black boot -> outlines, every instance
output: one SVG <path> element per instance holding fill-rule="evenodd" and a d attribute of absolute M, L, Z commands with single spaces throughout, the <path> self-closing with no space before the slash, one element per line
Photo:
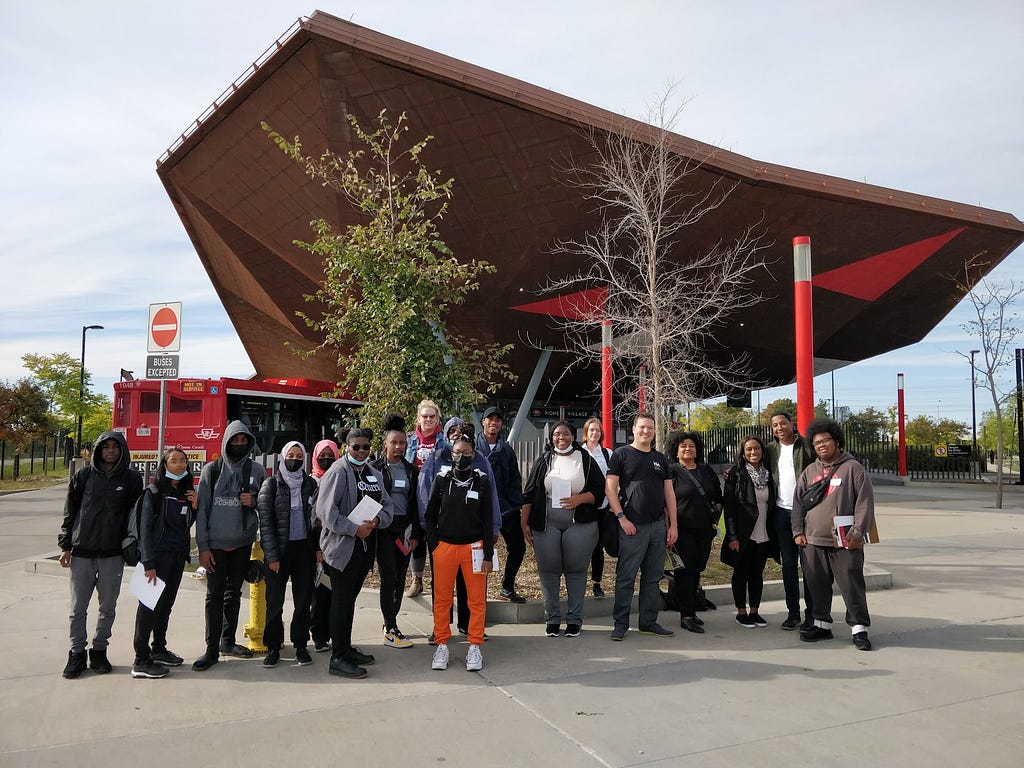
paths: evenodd
<path fill-rule="evenodd" d="M 89 667 L 97 674 L 105 674 L 112 671 L 112 667 L 107 658 L 106 649 L 99 650 L 97 649 L 89 649 Z"/>
<path fill-rule="evenodd" d="M 77 678 L 87 667 L 86 651 L 78 652 L 69 651 L 68 656 L 68 660 L 62 674 L 64 678 L 69 679 Z"/>

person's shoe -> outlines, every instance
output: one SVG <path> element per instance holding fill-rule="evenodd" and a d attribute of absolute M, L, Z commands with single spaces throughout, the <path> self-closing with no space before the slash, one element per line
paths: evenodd
<path fill-rule="evenodd" d="M 280 651 L 276 649 L 268 650 L 262 664 L 264 668 L 273 668 L 277 666 L 280 660 Z"/>
<path fill-rule="evenodd" d="M 601 584 L 598 582 L 594 582 L 592 589 L 593 596 L 596 598 L 604 598 L 606 595 L 603 589 Z"/>
<path fill-rule="evenodd" d="M 581 633 L 582 628 L 580 624 L 567 624 L 565 632 L 565 637 L 573 638 L 578 637 Z"/>
<path fill-rule="evenodd" d="M 172 667 L 181 666 L 183 662 L 183 658 L 166 649 L 165 650 L 152 653 L 150 657 L 151 662 L 167 667 Z"/>
<path fill-rule="evenodd" d="M 392 628 L 385 633 L 384 644 L 389 647 L 403 649 L 412 647 L 413 643 L 396 628 Z"/>
<path fill-rule="evenodd" d="M 207 670 L 211 667 L 219 662 L 219 657 L 217 654 L 208 652 L 197 658 L 192 666 L 193 670 L 202 672 Z"/>
<path fill-rule="evenodd" d="M 412 583 L 405 593 L 405 597 L 412 598 L 419 596 L 423 591 L 423 577 L 413 577 Z"/>
<path fill-rule="evenodd" d="M 375 657 L 370 654 L 365 654 L 361 652 L 356 648 L 352 648 L 350 652 L 344 655 L 345 660 L 359 666 L 369 666 L 375 664 Z"/>
<path fill-rule="evenodd" d="M 545 635 L 548 637 L 556 637 L 560 636 L 561 632 L 560 628 L 560 624 L 556 623 L 550 623 L 546 624 L 545 631 Z"/>
<path fill-rule="evenodd" d="M 99 650 L 95 649 L 90 649 L 88 653 L 89 657 L 89 667 L 97 674 L 106 674 L 112 671 L 112 666 L 107 658 L 106 649 Z"/>
<path fill-rule="evenodd" d="M 693 616 L 694 620 L 696 621 L 698 625 L 703 626 L 704 626 L 704 621 L 698 616 Z"/>
<path fill-rule="evenodd" d="M 168 676 L 168 670 L 166 666 L 153 662 L 151 658 L 150 660 L 138 661 L 131 667 L 131 677 L 143 679 L 159 679 Z"/>
<path fill-rule="evenodd" d="M 799 615 L 790 615 L 782 622 L 781 627 L 783 630 L 790 631 L 795 630 L 802 624 Z"/>
<path fill-rule="evenodd" d="M 767 627 L 768 625 L 767 621 L 756 612 L 754 612 L 749 614 L 750 619 L 751 619 L 756 627 L 763 628 Z"/>
<path fill-rule="evenodd" d="M 435 649 L 432 660 L 431 669 L 434 670 L 445 670 L 448 668 L 449 660 L 449 652 L 447 644 L 438 644 Z"/>
<path fill-rule="evenodd" d="M 696 633 L 700 634 L 705 632 L 704 629 L 695 617 L 681 617 L 681 628 L 693 633 Z"/>
<path fill-rule="evenodd" d="M 466 671 L 478 671 L 482 669 L 483 661 L 480 645 L 476 644 L 470 644 L 466 659 Z"/>
<path fill-rule="evenodd" d="M 314 651 L 319 653 L 329 651 L 331 650 L 331 645 L 330 641 L 314 641 Z"/>
<path fill-rule="evenodd" d="M 312 664 L 312 658 L 306 646 L 295 646 L 295 655 L 297 666 L 307 666 Z"/>
<path fill-rule="evenodd" d="M 253 652 L 248 648 L 239 644 L 233 644 L 221 643 L 220 648 L 220 653 L 224 655 L 240 658 L 253 658 Z"/>
<path fill-rule="evenodd" d="M 77 652 L 69 651 L 67 663 L 61 675 L 66 679 L 73 679 L 78 677 L 87 667 L 87 655 L 85 651 Z"/>
<path fill-rule="evenodd" d="M 809 616 L 805 617 L 799 628 L 801 632 L 808 631 L 814 627 L 814 621 L 812 617 L 808 615 Z"/>
<path fill-rule="evenodd" d="M 800 631 L 800 640 L 806 642 L 815 642 L 823 640 L 829 640 L 833 639 L 833 634 L 831 629 L 824 629 L 817 626 L 813 626 L 808 630 Z"/>
<path fill-rule="evenodd" d="M 526 598 L 516 593 L 514 589 L 508 589 L 502 588 L 499 593 L 500 598 L 516 604 L 523 604 L 527 602 Z"/>
<path fill-rule="evenodd" d="M 459 635 L 468 637 L 468 631 L 466 628 L 458 627 L 457 631 Z M 485 642 L 489 640 L 489 636 L 484 632 L 483 638 Z M 433 643 L 433 640 L 430 641 Z"/>
<path fill-rule="evenodd" d="M 613 641 L 623 641 L 628 630 L 628 627 L 624 626 L 616 625 L 612 630 L 610 638 Z"/>
<path fill-rule="evenodd" d="M 667 629 L 656 622 L 646 627 L 639 629 L 640 634 L 649 635 L 659 637 L 671 637 L 675 635 L 674 631 Z"/>
<path fill-rule="evenodd" d="M 857 650 L 864 651 L 868 651 L 872 650 L 872 644 L 866 631 L 862 631 L 857 633 L 853 634 L 852 640 Z"/>
<path fill-rule="evenodd" d="M 737 614 L 735 619 L 736 623 L 745 628 L 757 628 L 753 621 L 749 614 Z"/>
<path fill-rule="evenodd" d="M 367 670 L 353 663 L 348 659 L 336 657 L 332 657 L 329 666 L 328 674 L 353 679 L 360 679 L 367 676 Z"/>

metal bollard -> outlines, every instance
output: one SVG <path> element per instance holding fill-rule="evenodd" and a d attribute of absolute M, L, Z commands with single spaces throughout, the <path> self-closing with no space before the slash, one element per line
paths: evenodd
<path fill-rule="evenodd" d="M 250 612 L 249 621 L 244 625 L 243 635 L 249 639 L 248 648 L 255 653 L 266 653 L 267 649 L 263 642 L 263 636 L 266 618 L 266 580 L 262 578 L 257 581 L 250 583 Z M 262 563 L 264 558 L 263 550 L 258 540 L 253 543 L 251 555 L 251 560 L 256 560 Z"/>

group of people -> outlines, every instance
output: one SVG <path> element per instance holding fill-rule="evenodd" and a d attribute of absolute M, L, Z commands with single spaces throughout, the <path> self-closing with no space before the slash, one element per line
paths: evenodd
<path fill-rule="evenodd" d="M 347 678 L 364 678 L 375 657 L 351 645 L 356 599 L 374 562 L 378 565 L 383 644 L 401 650 L 414 645 L 397 625 L 403 596 L 419 596 L 427 557 L 431 562 L 433 670 L 448 668 L 452 621 L 469 642 L 466 669 L 483 667 L 488 573 L 495 571 L 494 544 L 500 535 L 507 545 L 499 597 L 522 604 L 515 582 L 529 544 L 534 549 L 544 606 L 546 636 L 578 637 L 583 629 L 588 566 L 594 595 L 600 598 L 604 549 L 617 557 L 611 640 L 625 639 L 639 573 L 639 632 L 663 638 L 675 634 L 658 622 L 667 547 L 677 556 L 672 585 L 682 630 L 705 632 L 697 612 L 701 578 L 724 516 L 723 562 L 733 567 L 732 588 L 738 624 L 746 629 L 768 626 L 759 613 L 765 564 L 770 556 L 781 560 L 788 615 L 782 626 L 809 642 L 832 638 L 832 583 L 839 583 L 856 648 L 870 650 L 862 548 L 875 522 L 871 484 L 861 465 L 843 450 L 843 436 L 835 421 L 816 419 L 801 438 L 787 413 L 772 416 L 773 442 L 766 447 L 757 436 L 742 439 L 736 463 L 725 472 L 725 487 L 704 460 L 702 438 L 691 431 L 670 434 L 665 456 L 654 447 L 655 421 L 648 413 L 635 417 L 632 442 L 612 452 L 604 447 L 600 420 L 588 419 L 578 442 L 573 425 L 561 420 L 553 426 L 547 451 L 535 462 L 524 486 L 515 452 L 503 436 L 503 413 L 494 406 L 483 413 L 481 434 L 457 417 L 440 427 L 440 408 L 428 399 L 417 408 L 415 429 L 407 435 L 403 418 L 392 415 L 383 426 L 383 454 L 371 462 L 372 429 L 349 429 L 341 445 L 320 440 L 310 458 L 300 442 L 285 444 L 272 476 L 251 457 L 256 439 L 241 421 L 225 430 L 221 456 L 203 468 L 197 485 L 180 448 L 166 450 L 148 487 L 130 464 L 125 437 L 115 430 L 99 436 L 90 463 L 71 478 L 58 542 L 71 582 L 70 647 L 64 678 L 112 671 L 106 655 L 124 566 L 122 547 L 129 515 L 137 510 L 139 559 L 148 581 L 165 585 L 153 609 L 140 602 L 136 614 L 132 677 L 159 678 L 184 661 L 166 645 L 169 619 L 190 549 L 193 523 L 200 564 L 206 571 L 205 650 L 191 666 L 203 673 L 225 656 L 252 657 L 252 652 L 236 640 L 242 586 L 249 573 L 252 543 L 258 538 L 265 556 L 266 608 L 264 668 L 278 666 L 284 644 L 284 600 L 290 581 L 293 606 L 288 635 L 297 665 L 311 665 L 310 640 L 315 651 L 330 651 L 329 674 Z M 99 593 L 99 617 L 89 653 L 85 614 L 94 591 Z M 801 617 L 798 566 L 803 571 L 805 614 Z"/>

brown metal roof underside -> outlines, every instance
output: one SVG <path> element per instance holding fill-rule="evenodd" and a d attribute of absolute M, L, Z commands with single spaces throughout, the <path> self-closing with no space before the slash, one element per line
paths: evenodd
<path fill-rule="evenodd" d="M 427 165 L 455 178 L 455 194 L 440 234 L 458 256 L 485 259 L 498 265 L 498 273 L 481 280 L 480 299 L 461 310 L 457 330 L 485 341 L 516 342 L 512 365 L 522 378 L 503 395 L 522 392 L 538 353 L 521 342 L 526 337 L 560 347 L 560 335 L 550 318 L 507 309 L 541 298 L 536 292 L 548 279 L 576 272 L 581 265 L 549 251 L 557 239 L 578 238 L 597 223 L 580 190 L 568 186 L 560 170 L 569 158 L 581 166 L 592 156 L 588 131 L 643 133 L 644 126 L 617 115 L 319 13 L 301 21 L 248 78 L 235 86 L 162 158 L 157 170 L 260 377 L 337 378 L 333 361 L 321 356 L 301 360 L 287 345 L 308 349 L 316 342 L 294 311 L 308 307 L 302 297 L 315 291 L 320 264 L 292 241 L 310 239 L 309 221 L 323 217 L 340 230 L 355 219 L 346 203 L 308 178 L 264 135 L 261 120 L 286 136 L 299 135 L 309 152 L 328 147 L 344 155 L 352 146 L 346 113 L 368 126 L 382 108 L 408 114 L 411 136 L 435 135 L 426 155 Z M 822 360 L 854 362 L 919 341 L 963 298 L 949 279 L 971 255 L 984 253 L 989 271 L 1024 240 L 1024 225 L 1012 215 L 758 162 L 678 135 L 674 146 L 680 153 L 707 160 L 687 181 L 702 189 L 721 176 L 740 183 L 724 205 L 685 232 L 677 247 L 681 259 L 760 221 L 771 246 L 767 255 L 771 267 L 757 289 L 767 300 L 717 335 L 723 349 L 748 351 L 762 385 L 781 385 L 794 377 L 792 236 L 811 236 L 815 282 L 815 350 Z M 575 399 L 593 394 L 594 372 L 561 381 L 556 392 L 541 389 L 540 398 Z M 911 252 L 909 273 L 889 287 L 889 276 L 907 247 Z M 855 276 L 833 271 L 894 250 L 891 255 L 863 263 Z M 871 284 L 863 291 L 844 288 L 859 282 Z"/>

